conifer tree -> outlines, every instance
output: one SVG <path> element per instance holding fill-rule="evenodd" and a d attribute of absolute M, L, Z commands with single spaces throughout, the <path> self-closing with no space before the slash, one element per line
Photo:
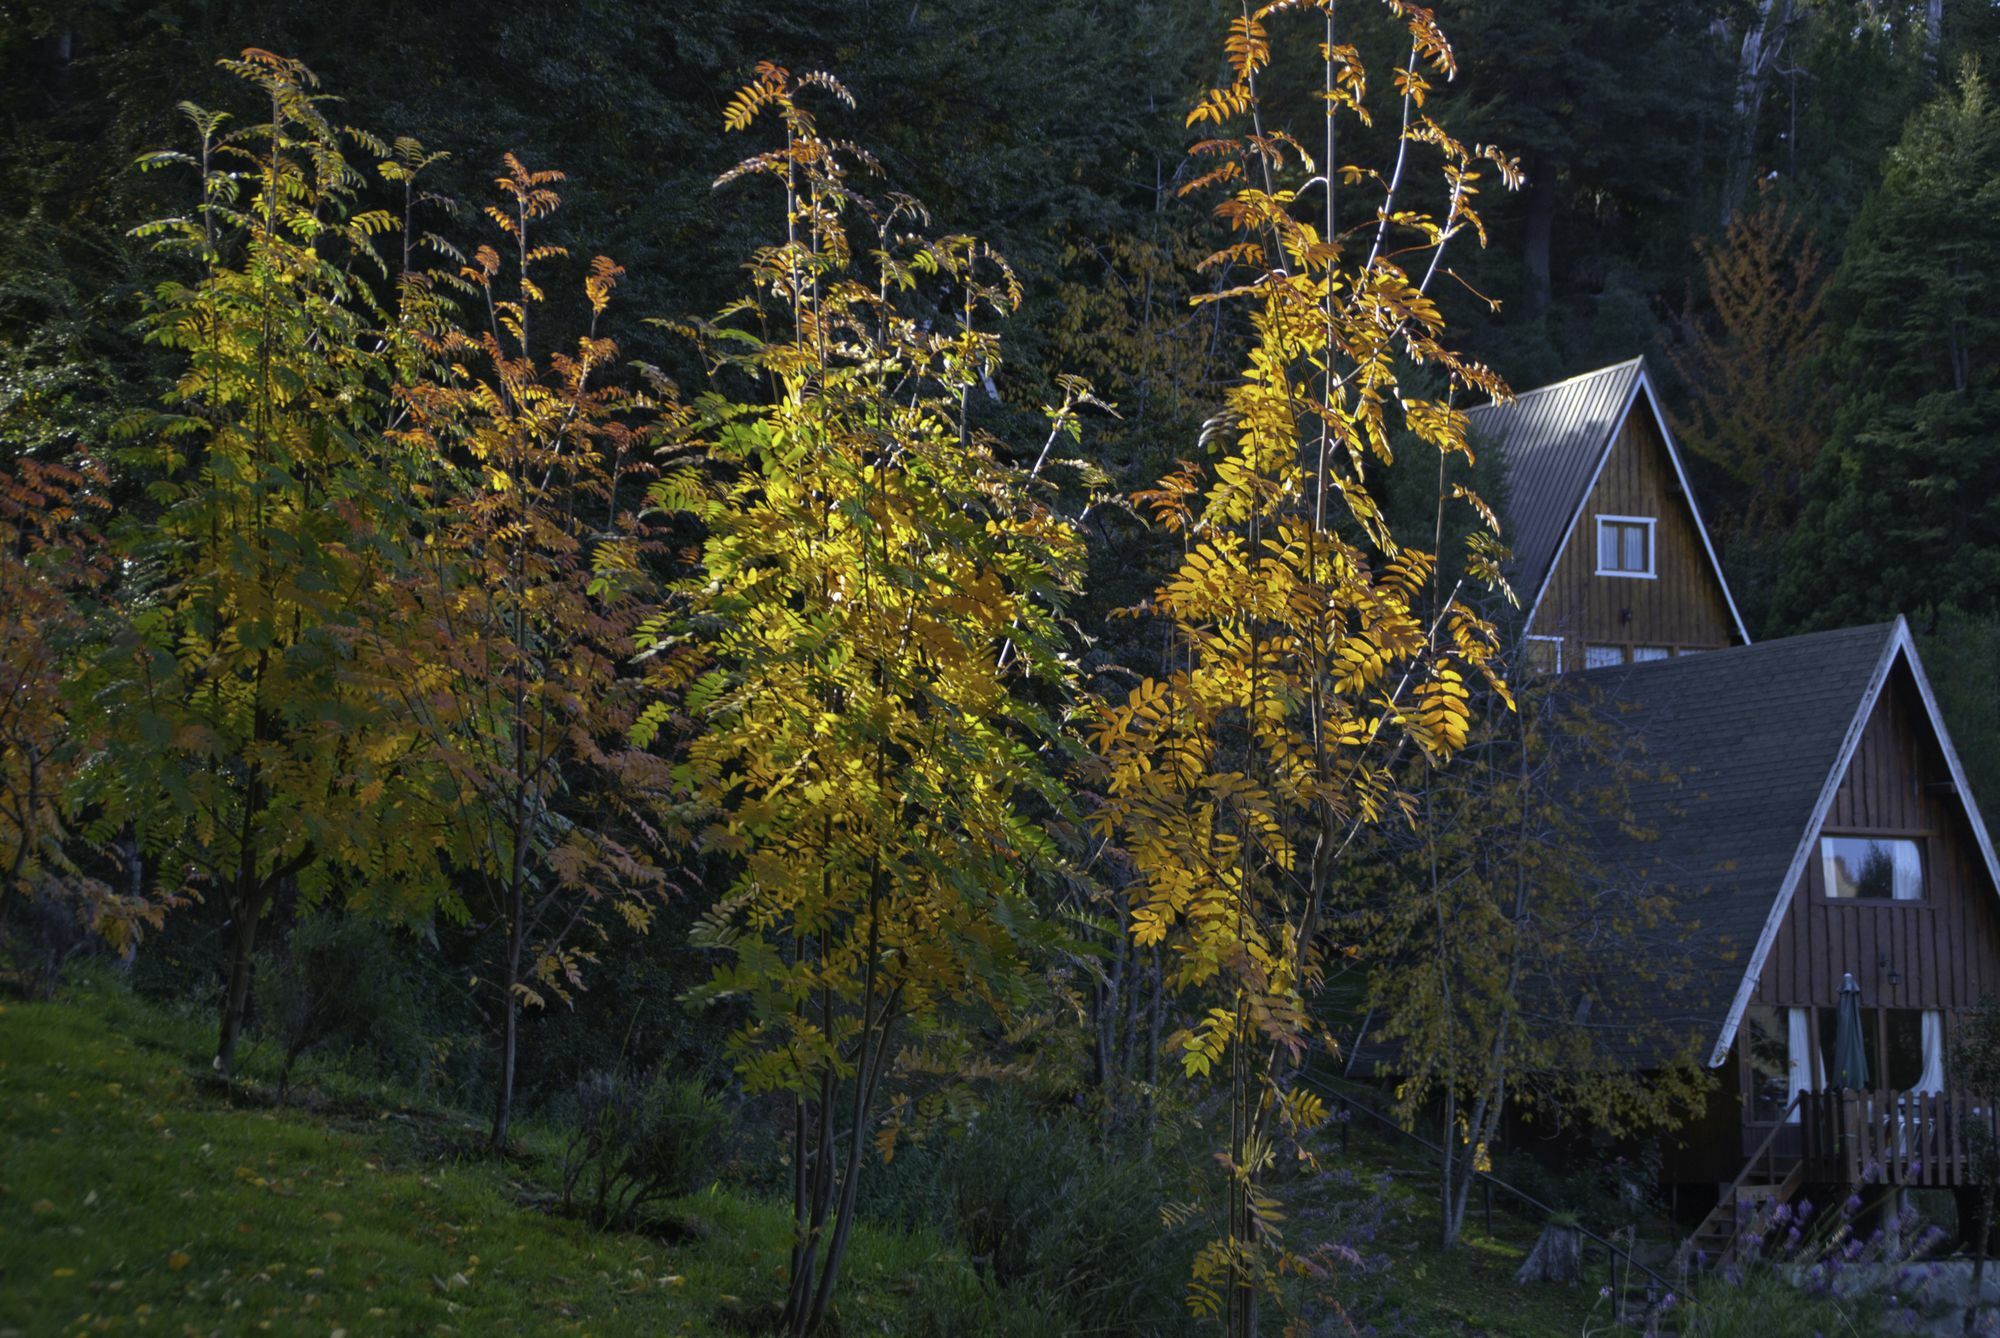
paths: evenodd
<path fill-rule="evenodd" d="M 1922 628 L 1945 606 L 1972 614 L 2000 613 L 2000 455 L 1991 446 L 2000 430 L 2000 124 L 1984 76 L 1968 63 L 1955 86 L 1913 116 L 1853 229 L 1827 298 L 1828 320 L 1838 333 L 1830 379 L 1843 390 L 1831 437 L 1812 475 L 1802 522 L 1792 536 L 1777 611 L 1783 625 L 1796 629 L 1844 625 L 1906 613 Z"/>

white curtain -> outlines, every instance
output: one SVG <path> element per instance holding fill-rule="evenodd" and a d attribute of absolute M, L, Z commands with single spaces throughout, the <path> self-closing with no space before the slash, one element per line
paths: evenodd
<path fill-rule="evenodd" d="M 1944 1031 L 1942 1013 L 1936 1010 L 1926 1010 L 1922 1015 L 1922 1047 L 1923 1069 L 1914 1089 L 1919 1092 L 1935 1093 L 1944 1091 Z"/>
<path fill-rule="evenodd" d="M 1924 895 L 1922 864 L 1919 842 L 1911 840 L 1894 840 L 1887 843 L 1892 851 L 1895 872 L 1893 897 L 1897 900 L 1922 900 Z"/>
<path fill-rule="evenodd" d="M 1812 1051 L 1808 1009 L 1790 1007 L 1787 1012 L 1788 1084 L 1787 1098 L 1789 1106 L 1788 1122 L 1798 1122 L 1799 1110 L 1795 1103 L 1799 1094 L 1812 1089 Z"/>

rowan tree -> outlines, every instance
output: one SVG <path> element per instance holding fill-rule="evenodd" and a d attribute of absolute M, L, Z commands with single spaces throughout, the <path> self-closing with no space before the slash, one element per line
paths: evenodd
<path fill-rule="evenodd" d="M 1626 792 L 1643 774 L 1643 763 L 1585 690 L 1542 676 L 1517 687 L 1517 709 L 1484 696 L 1467 746 L 1444 768 L 1423 757 L 1409 759 L 1404 783 L 1417 797 L 1417 821 L 1370 834 L 1342 915 L 1365 973 L 1365 1041 L 1395 1081 L 1395 1113 L 1409 1128 L 1428 1113 L 1439 1119 L 1441 1247 L 1459 1242 L 1472 1182 L 1487 1163 L 1508 1110 L 1551 1129 L 1573 1120 L 1618 1136 L 1698 1115 L 1707 1087 L 1693 1028 L 1675 1029 L 1674 987 L 1688 975 L 1690 928 L 1677 923 L 1671 890 L 1607 864 L 1595 854 L 1606 833 L 1644 837 L 1625 825 Z"/>
<path fill-rule="evenodd" d="M 1465 417 L 1452 401 L 1461 392 L 1505 393 L 1494 373 L 1450 350 L 1430 288 L 1450 240 L 1480 226 L 1474 201 L 1488 172 L 1512 186 L 1514 165 L 1495 150 L 1463 146 L 1423 109 L 1434 79 L 1455 69 L 1451 48 L 1428 10 L 1390 3 L 1410 44 L 1390 79 L 1399 123 L 1393 163 L 1380 173 L 1340 159 L 1339 129 L 1369 119 L 1369 70 L 1337 28 L 1333 3 L 1249 7 L 1231 23 L 1225 49 L 1231 79 L 1198 102 L 1188 124 L 1241 129 L 1194 145 L 1200 172 L 1187 190 L 1223 189 L 1217 213 L 1237 239 L 1209 260 L 1237 277 L 1211 300 L 1237 304 L 1254 333 L 1247 367 L 1202 436 L 1213 463 L 1186 465 L 1140 499 L 1187 544 L 1183 561 L 1140 611 L 1167 621 L 1173 668 L 1096 707 L 1089 735 L 1105 772 L 1098 826 L 1128 851 L 1137 872 L 1129 930 L 1140 947 L 1164 946 L 1169 982 L 1205 1007 L 1199 1022 L 1170 1039 L 1188 1077 L 1219 1077 L 1227 1087 L 1221 1232 L 1198 1256 L 1188 1298 L 1196 1313 L 1220 1315 L 1229 1334 L 1255 1334 L 1262 1296 L 1307 1262 L 1287 1250 L 1270 1181 L 1284 1145 L 1324 1119 L 1325 1105 L 1294 1079 L 1323 1034 L 1310 1006 L 1323 974 L 1322 931 L 1336 872 L 1360 827 L 1414 810 L 1393 761 L 1405 749 L 1442 761 L 1466 742 L 1469 677 L 1491 681 L 1496 631 L 1457 591 L 1434 591 L 1435 554 L 1399 544 L 1370 492 L 1370 475 L 1390 461 L 1392 431 L 1442 460 L 1466 452 Z M 1266 121 L 1259 86 L 1284 48 L 1266 20 L 1300 18 L 1325 111 L 1313 143 Z M 1420 159 L 1435 154 L 1443 202 L 1435 215 L 1407 200 Z M 1468 542 L 1467 569 L 1479 583 L 1497 581 L 1497 542 L 1483 526 Z M 1446 388 L 1439 399 L 1412 394 L 1398 379 L 1420 363 Z M 1457 486 L 1451 495 L 1494 523 L 1476 496 Z"/>
<path fill-rule="evenodd" d="M 968 417 L 968 396 L 999 363 L 992 322 L 1019 300 L 1011 271 L 974 237 L 926 235 L 924 210 L 905 196 L 871 200 L 857 184 L 868 156 L 825 135 L 801 95 L 849 99 L 835 79 L 764 65 L 726 108 L 732 131 L 773 116 L 785 137 L 720 178 L 773 183 L 783 194 L 784 239 L 755 252 L 750 295 L 695 330 L 725 386 L 756 386 L 754 399 L 708 392 L 694 406 L 706 467 L 671 472 L 654 491 L 658 506 L 691 515 L 705 530 L 697 575 L 682 588 L 683 606 L 658 624 L 661 645 L 692 636 L 712 660 L 684 703 L 706 726 L 688 748 L 687 777 L 709 816 L 701 842 L 734 876 L 694 938 L 723 958 L 697 1000 L 738 1000 L 744 1019 L 728 1041 L 746 1088 L 787 1097 L 793 1229 L 783 1330 L 804 1335 L 822 1327 L 841 1272 L 865 1165 L 924 1113 L 897 1084 L 912 1071 L 950 1067 L 965 1051 L 965 1028 L 1006 1016 L 1028 996 L 1022 946 L 1037 930 L 1028 879 L 1053 854 L 1035 816 L 1060 804 L 1058 703 L 1070 676 L 1058 613 L 1078 573 L 1080 543 Z"/>
<path fill-rule="evenodd" d="M 592 321 L 571 350 L 541 354 L 533 338 L 547 301 L 537 273 L 565 253 L 538 240 L 538 228 L 559 205 L 560 172 L 530 169 L 508 154 L 496 204 L 485 211 L 501 242 L 479 246 L 455 273 L 406 275 L 405 311 L 425 353 L 394 394 L 406 415 L 392 436 L 427 465 L 424 549 L 399 584 L 385 635 L 371 638 L 371 673 L 415 734 L 428 781 L 413 814 L 456 876 L 449 911 L 470 917 L 499 941 L 483 981 L 494 996 L 496 1076 L 490 1146 L 505 1148 L 512 1120 L 522 1010 L 571 1002 L 612 920 L 643 932 L 672 885 L 677 793 L 666 759 L 629 739 L 640 709 L 678 686 L 679 655 L 658 655 L 634 669 L 635 633 L 657 599 L 658 536 L 635 513 L 654 465 L 653 434 L 675 418 L 670 387 L 655 375 L 633 388 L 620 373 L 618 346 L 599 329 L 623 271 L 606 257 L 594 259 L 582 286 Z M 436 318 L 440 279 L 469 294 L 481 325 Z"/>
<path fill-rule="evenodd" d="M 0 919 L 25 911 L 29 903 L 71 925 L 77 942 L 93 935 L 120 950 L 132 948 L 143 929 L 159 927 L 174 898 L 155 894 L 139 876 L 110 876 L 112 868 L 135 869 L 128 850 L 94 850 L 75 802 L 74 786 L 105 736 L 67 689 L 118 615 L 106 597 L 113 569 L 99 524 L 108 504 L 104 468 L 88 456 L 57 464 L 23 455 L 0 467 Z M 40 962 L 46 988 L 55 985 L 60 959 Z"/>
<path fill-rule="evenodd" d="M 380 431 L 394 376 L 394 344 L 367 280 L 388 277 L 373 244 L 393 219 L 358 204 L 362 175 L 348 162 L 346 137 L 327 117 L 312 74 L 297 62 L 252 49 L 221 66 L 262 94 L 269 120 L 235 129 L 226 113 L 182 108 L 200 136 L 198 152 L 150 154 L 141 165 L 195 167 L 200 191 L 192 211 L 141 229 L 192 274 L 158 286 L 145 321 L 146 337 L 181 362 L 162 409 L 126 420 L 121 462 L 148 485 L 158 519 L 127 518 L 117 531 L 127 624 L 78 685 L 108 743 L 78 782 L 105 832 L 127 828 L 161 862 L 161 878 L 193 895 L 222 897 L 233 924 L 215 1067 L 233 1071 L 259 923 L 280 888 L 294 882 L 308 902 L 330 890 L 336 865 L 388 874 L 401 896 L 434 894 L 434 860 L 396 821 L 413 742 L 355 666 L 356 631 L 381 624 L 406 550 L 413 461 Z"/>

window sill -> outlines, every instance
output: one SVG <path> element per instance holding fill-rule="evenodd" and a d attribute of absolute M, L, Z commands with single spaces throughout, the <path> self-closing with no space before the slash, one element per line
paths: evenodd
<path fill-rule="evenodd" d="M 1657 574 L 1652 572 L 1642 572 L 1598 569 L 1595 573 L 1596 576 L 1617 578 L 1654 580 L 1658 579 Z"/>

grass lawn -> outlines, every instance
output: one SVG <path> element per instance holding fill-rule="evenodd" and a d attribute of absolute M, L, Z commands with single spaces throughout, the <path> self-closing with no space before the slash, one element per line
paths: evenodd
<path fill-rule="evenodd" d="M 262 1055 L 248 1059 L 249 1086 L 227 1090 L 206 1076 L 212 1022 L 139 1002 L 113 981 L 83 977 L 57 1003 L 0 1006 L 0 1338 L 88 1332 L 377 1334 L 742 1333 L 782 1289 L 789 1226 L 780 1206 L 720 1187 L 671 1204 L 656 1234 L 597 1233 L 549 1211 L 554 1142 L 547 1130 L 524 1129 L 530 1158 L 501 1164 L 477 1152 L 485 1132 L 473 1117 L 405 1103 L 329 1074 L 294 1107 L 272 1105 Z M 1348 1156 L 1328 1156 L 1329 1175 L 1299 1190 L 1302 1230 L 1314 1215 L 1370 1214 L 1376 1225 L 1363 1253 L 1382 1266 L 1341 1286 L 1355 1320 L 1390 1332 L 1463 1338 L 1569 1338 L 1609 1327 L 1595 1278 L 1579 1289 L 1519 1288 L 1511 1281 L 1536 1227 L 1497 1211 L 1490 1237 L 1475 1204 L 1462 1250 L 1438 1253 L 1431 1172 L 1415 1149 L 1357 1129 Z M 940 1238 L 863 1225 L 856 1234 L 837 1311 L 839 1335 L 1057 1334 L 1072 1326 L 1034 1309 L 1034 1298 L 990 1287 Z"/>
<path fill-rule="evenodd" d="M 732 1317 L 781 1293 L 788 1225 L 780 1208 L 717 1189 L 669 1206 L 684 1226 L 675 1240 L 598 1232 L 523 1204 L 547 1189 L 531 1173 L 473 1155 L 478 1129 L 440 1113 L 350 1102 L 312 1112 L 247 1104 L 203 1080 L 207 1025 L 166 1016 L 107 984 L 84 981 L 56 1004 L 6 1005 L 0 1013 L 0 1336 L 92 1332 L 356 1334 L 731 1333 Z M 963 1260 L 933 1238 L 860 1229 L 842 1282 L 841 1334 L 1042 1333 L 1049 1329 L 1012 1297 L 990 1295 Z"/>

